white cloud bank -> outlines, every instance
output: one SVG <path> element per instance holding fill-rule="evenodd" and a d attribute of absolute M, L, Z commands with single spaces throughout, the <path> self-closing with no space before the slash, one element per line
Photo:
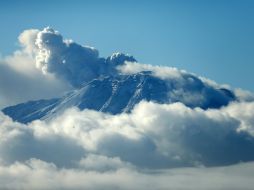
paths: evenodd
<path fill-rule="evenodd" d="M 253 185 L 253 174 L 254 164 L 250 162 L 244 164 L 243 162 L 254 160 L 254 138 L 253 127 L 254 103 L 234 103 L 221 109 L 206 110 L 189 108 L 180 103 L 168 104 L 158 104 L 150 102 L 142 102 L 129 114 L 111 115 L 89 110 L 80 111 L 76 108 L 71 108 L 61 115 L 49 121 L 35 121 L 27 125 L 14 122 L 5 115 L 0 114 L 0 182 L 0 189 L 251 189 Z M 207 167 L 209 166 L 221 166 L 219 167 Z M 229 166 L 224 165 L 236 164 Z"/>
<path fill-rule="evenodd" d="M 237 190 L 241 189 L 246 190 L 252 190 L 254 185 L 253 176 L 254 163 L 241 164 L 227 167 L 205 168 L 189 168 L 175 169 L 160 171 L 154 171 L 154 173 L 147 172 L 143 172 L 127 168 L 119 169 L 115 171 L 104 172 L 90 171 L 78 168 L 79 169 L 59 169 L 54 164 L 46 163 L 39 160 L 33 159 L 23 163 L 16 163 L 10 166 L 0 166 L 0 179 L 1 189 L 43 190 L 60 189 L 68 190 L 72 189 L 79 190 L 115 190 L 119 189 L 124 190 L 131 190 L 135 189 L 144 190 L 152 190 L 156 189 L 167 190 L 201 190 L 205 189 L 210 190 Z"/>

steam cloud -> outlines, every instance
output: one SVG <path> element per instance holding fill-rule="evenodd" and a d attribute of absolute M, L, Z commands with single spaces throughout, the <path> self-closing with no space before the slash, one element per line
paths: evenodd
<path fill-rule="evenodd" d="M 80 87 L 84 83 L 98 77 L 102 75 L 108 75 L 114 72 L 114 67 L 127 61 L 136 61 L 133 57 L 119 53 L 114 54 L 106 59 L 99 57 L 99 52 L 94 48 L 80 45 L 76 43 L 71 40 L 64 40 L 61 34 L 51 28 L 47 27 L 41 31 L 35 30 L 28 30 L 22 33 L 19 39 L 27 51 L 31 53 L 35 53 L 36 59 L 36 64 L 37 68 L 41 69 L 43 73 L 53 73 L 59 77 L 64 79 L 69 82 L 75 87 Z"/>

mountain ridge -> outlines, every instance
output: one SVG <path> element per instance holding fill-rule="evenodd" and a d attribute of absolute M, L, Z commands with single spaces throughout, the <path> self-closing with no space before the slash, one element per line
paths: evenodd
<path fill-rule="evenodd" d="M 99 77 L 83 84 L 81 88 L 75 89 L 67 93 L 62 97 L 44 100 L 31 101 L 2 109 L 3 113 L 11 117 L 15 121 L 23 123 L 28 123 L 37 119 L 48 120 L 61 113 L 67 109 L 74 106 L 79 108 L 81 110 L 86 109 L 90 109 L 113 114 L 118 114 L 124 112 L 130 112 L 136 104 L 143 100 L 148 101 L 153 101 L 161 104 L 168 103 L 180 102 L 191 108 L 199 107 L 203 109 L 214 108 L 218 108 L 226 105 L 230 102 L 236 100 L 236 98 L 233 92 L 224 88 L 216 88 L 204 82 L 194 75 L 188 73 L 182 74 L 182 78 L 183 82 L 177 79 L 161 79 L 153 75 L 152 71 L 144 71 L 128 75 L 124 74 L 104 76 Z"/>

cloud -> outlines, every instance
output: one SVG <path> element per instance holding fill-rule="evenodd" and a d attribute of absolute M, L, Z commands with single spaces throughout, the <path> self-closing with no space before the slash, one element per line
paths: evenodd
<path fill-rule="evenodd" d="M 131 62 L 127 61 L 123 64 L 118 66 L 117 69 L 119 71 L 123 74 L 133 74 L 138 73 L 144 71 L 151 71 L 154 76 L 163 79 L 161 80 L 170 79 L 176 79 L 181 80 L 183 74 L 187 72 L 183 71 L 181 71 L 176 68 L 170 67 L 157 66 L 146 64 L 142 64 L 135 62 Z"/>
<path fill-rule="evenodd" d="M 211 190 L 216 189 L 227 190 L 242 189 L 251 190 L 253 187 L 253 175 L 254 163 L 240 164 L 233 166 L 210 168 L 189 168 L 175 169 L 151 172 L 144 172 L 126 168 L 119 169 L 115 171 L 101 172 L 91 171 L 83 169 L 59 169 L 53 164 L 36 159 L 32 159 L 24 163 L 17 162 L 9 166 L 0 165 L 0 183 L 1 189 L 24 189 L 28 190 L 33 189 L 45 189 L 43 190 L 52 189 L 83 189 L 104 190 L 121 189 L 125 190 L 138 189 L 142 190 L 165 189 L 173 190 L 176 189 L 182 190 L 195 189 L 206 189 Z"/>
<path fill-rule="evenodd" d="M 61 115 L 49 121 L 35 121 L 27 125 L 16 123 L 2 113 L 1 118 L 1 143 L 0 150 L 2 162 L 9 164 L 18 161 L 23 161 L 33 158 L 41 159 L 44 161 L 51 162 L 60 167 L 74 167 L 75 163 L 92 154 L 121 159 L 114 162 L 123 161 L 139 168 L 144 168 L 157 169 L 188 166 L 216 166 L 225 165 L 254 160 L 254 155 L 253 150 L 254 146 L 253 127 L 253 112 L 254 104 L 236 103 L 221 109 L 207 110 L 203 110 L 199 108 L 192 109 L 187 107 L 180 103 L 168 104 L 158 104 L 150 102 L 140 102 L 130 114 L 124 113 L 117 115 L 112 115 L 90 110 L 81 111 L 76 108 L 69 109 Z M 249 110 L 248 114 L 241 114 L 245 109 Z M 98 157 L 103 160 L 105 157 Z"/>
<path fill-rule="evenodd" d="M 254 119 L 253 114 L 254 116 L 253 110 L 254 106 L 254 102 L 253 101 L 251 102 L 243 102 L 239 104 L 238 103 L 234 103 L 230 104 L 230 106 L 223 108 L 223 112 L 227 113 L 229 115 L 234 118 L 237 118 L 240 122 L 240 126 L 239 130 L 248 131 L 253 137 L 254 135 Z"/>
<path fill-rule="evenodd" d="M 252 92 L 238 88 L 233 90 L 235 91 L 234 92 L 236 96 L 237 96 L 240 101 L 246 102 L 250 102 L 254 101 L 254 94 Z"/>
<path fill-rule="evenodd" d="M 44 98 L 49 98 L 56 97 L 62 95 L 66 91 L 71 89 L 70 85 L 67 84 L 51 75 L 44 75 L 35 68 L 33 64 L 33 59 L 28 56 L 22 52 L 15 52 L 14 55 L 4 58 L 4 60 L 0 60 L 0 109 L 6 106 L 14 105 L 18 103 Z"/>
<path fill-rule="evenodd" d="M 40 31 L 37 29 L 28 29 L 30 30 L 25 30 L 19 35 L 18 39 L 20 43 L 20 44 L 28 54 L 32 54 L 36 52 L 37 48 L 36 44 L 35 43 L 35 42 L 37 38 L 37 36 Z"/>
<path fill-rule="evenodd" d="M 199 108 L 191 109 L 180 103 L 168 104 L 158 104 L 151 102 L 142 102 L 130 113 L 124 113 L 117 115 L 112 115 L 90 110 L 81 111 L 76 108 L 69 109 L 61 115 L 49 121 L 35 121 L 27 125 L 14 122 L 7 116 L 0 113 L 0 189 L 142 189 L 240 189 L 251 189 L 253 185 L 253 162 L 243 163 L 254 160 L 253 150 L 254 146 L 253 124 L 252 120 L 254 103 L 237 102 L 220 109 L 203 110 Z"/>
<path fill-rule="evenodd" d="M 132 169 L 136 168 L 129 163 L 123 162 L 120 158 L 116 157 L 109 157 L 102 155 L 92 154 L 88 154 L 86 158 L 83 158 L 79 161 L 78 166 L 82 169 L 89 171 L 105 172 L 110 171 L 116 171 L 120 169 L 124 169 L 127 168 Z"/>

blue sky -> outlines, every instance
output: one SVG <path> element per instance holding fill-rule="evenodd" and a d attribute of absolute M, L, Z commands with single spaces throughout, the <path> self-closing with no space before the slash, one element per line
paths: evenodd
<path fill-rule="evenodd" d="M 227 83 L 234 87 L 239 87 L 253 91 L 254 49 L 254 2 L 245 0 L 236 1 L 232 0 L 224 1 L 226 0 L 173 1 L 80 1 L 6 1 L 0 1 L 1 35 L 0 51 L 3 56 L 9 54 L 18 48 L 17 37 L 24 29 L 37 28 L 41 29 L 46 26 L 50 26 L 60 31 L 64 37 L 73 39 L 79 43 L 96 47 L 100 52 L 101 56 L 107 56 L 117 51 L 132 54 L 136 59 L 142 63 L 173 66 L 182 69 L 210 78 L 220 83 Z"/>

